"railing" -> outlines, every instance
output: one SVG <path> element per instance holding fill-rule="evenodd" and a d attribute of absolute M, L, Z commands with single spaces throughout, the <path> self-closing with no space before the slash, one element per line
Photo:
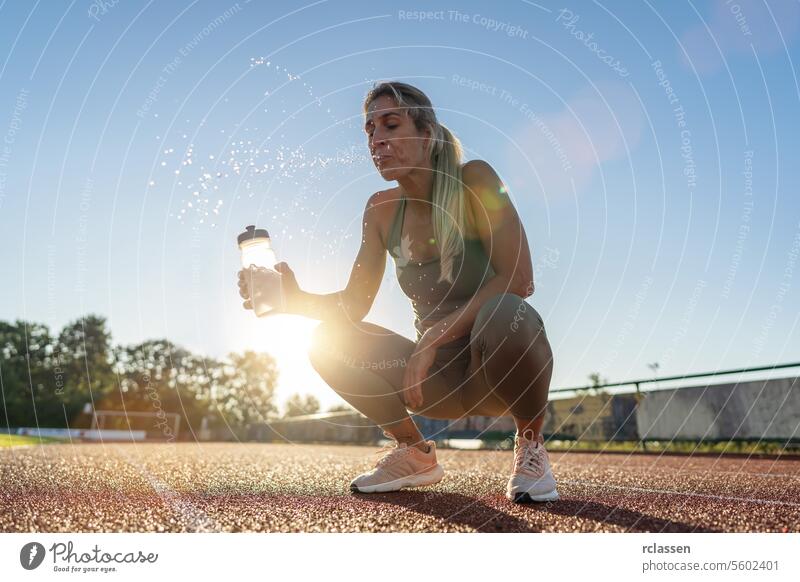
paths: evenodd
<path fill-rule="evenodd" d="M 565 388 L 551 389 L 549 393 L 577 392 L 579 393 L 588 390 L 596 390 L 607 387 L 630 386 L 634 386 L 637 397 L 636 402 L 637 408 L 641 397 L 641 385 L 645 384 L 695 378 L 707 377 L 772 370 L 800 367 L 800 362 L 795 363 L 779 364 L 769 366 L 751 367 L 700 373 L 687 374 L 676 376 L 658 377 L 632 380 L 620 382 L 602 384 L 573 388 Z M 647 451 L 645 440 L 639 437 L 639 443 L 643 450 Z"/>
<path fill-rule="evenodd" d="M 627 417 L 624 422 L 628 421 L 632 415 L 635 415 L 640 404 L 642 394 L 648 391 L 647 386 L 660 382 L 712 377 L 753 372 L 760 372 L 793 368 L 800 368 L 800 362 L 793 363 L 743 368 L 651 378 L 639 378 L 626 381 L 600 384 L 596 386 L 571 387 L 551 389 L 549 393 L 566 393 L 571 392 L 579 395 L 585 390 L 631 386 L 633 390 L 616 392 L 613 394 L 636 394 L 635 402 L 629 413 L 626 407 Z M 292 425 L 318 421 L 332 420 L 338 417 L 357 415 L 365 421 L 365 425 L 371 425 L 367 418 L 356 411 L 350 411 L 324 412 L 293 417 L 271 419 L 265 424 L 277 424 L 287 428 Z M 635 439 L 642 450 L 647 451 L 647 440 L 640 435 L 635 436 L 631 433 L 630 438 Z M 354 428 L 356 423 L 348 423 L 349 428 Z M 437 433 L 441 433 L 441 429 L 436 429 Z M 471 436 L 463 438 L 476 438 Z M 680 388 L 676 386 L 670 389 Z M 283 432 L 284 428 L 279 431 Z"/>

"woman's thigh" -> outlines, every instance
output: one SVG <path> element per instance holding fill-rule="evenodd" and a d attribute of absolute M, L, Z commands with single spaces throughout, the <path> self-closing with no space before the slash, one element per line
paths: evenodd
<path fill-rule="evenodd" d="M 542 385 L 549 384 L 552 357 L 546 337 L 544 322 L 536 309 L 521 298 L 511 294 L 500 294 L 486 301 L 477 317 L 470 334 L 470 355 L 462 397 L 462 402 L 469 415 L 505 416 L 511 414 L 511 407 L 518 399 L 515 395 L 503 394 L 489 381 L 487 372 L 490 366 L 496 378 L 499 370 L 501 378 L 512 381 L 527 399 L 530 395 L 524 390 L 533 378 Z M 551 359 L 535 357 L 546 351 Z M 531 369 L 522 368 L 522 364 L 530 364 Z"/>
<path fill-rule="evenodd" d="M 416 345 L 413 341 L 391 330 L 373 323 L 361 321 L 357 322 L 347 321 L 342 322 L 326 321 L 319 324 L 314 333 L 310 355 L 312 362 L 318 370 L 323 370 L 332 364 L 346 366 L 371 372 L 386 380 L 396 391 L 401 398 L 405 371 Z M 445 366 L 438 356 L 422 384 L 423 404 L 417 408 L 406 407 L 416 414 L 436 418 L 453 419 L 462 417 L 464 413 L 461 401 L 461 390 L 464 374 L 460 366 Z M 354 385 L 350 386 L 333 386 L 340 394 L 344 391 L 367 391 L 365 386 Z"/>
<path fill-rule="evenodd" d="M 309 355 L 312 363 L 323 362 L 327 366 L 334 364 L 370 371 L 386 380 L 395 388 L 401 385 L 406 364 L 414 349 L 414 343 L 406 337 L 384 327 L 364 321 L 336 321 L 331 320 L 321 322 L 314 330 Z"/>

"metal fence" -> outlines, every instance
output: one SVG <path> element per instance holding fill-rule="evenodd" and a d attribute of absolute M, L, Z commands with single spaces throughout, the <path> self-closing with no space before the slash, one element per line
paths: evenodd
<path fill-rule="evenodd" d="M 634 434 L 642 449 L 647 450 L 647 440 L 694 440 L 713 441 L 728 440 L 785 441 L 794 442 L 798 440 L 797 430 L 800 426 L 800 387 L 796 378 L 777 379 L 790 381 L 783 404 L 790 406 L 786 411 L 790 417 L 787 422 L 792 427 L 786 429 L 786 434 L 773 438 L 766 435 L 767 426 L 760 432 L 756 429 L 754 434 L 744 436 L 737 434 L 739 428 L 746 422 L 746 418 L 741 419 L 736 430 L 729 434 L 714 436 L 699 434 L 682 435 L 676 430 L 671 434 L 650 435 L 649 431 L 641 429 L 642 414 L 641 407 L 645 399 L 645 395 L 656 391 L 641 388 L 660 383 L 701 378 L 712 378 L 722 376 L 796 368 L 800 368 L 800 362 L 751 367 L 650 378 L 642 378 L 619 382 L 568 388 L 551 389 L 550 394 L 568 393 L 583 394 L 594 392 L 605 392 L 607 388 L 629 387 L 633 390 L 626 392 L 616 392 L 612 398 L 628 395 L 633 397 L 633 402 L 624 407 L 630 410 L 620 422 L 619 414 L 614 414 L 613 433 L 605 436 L 609 440 L 626 440 Z M 723 404 L 715 403 L 711 408 L 716 408 L 714 420 L 727 419 L 723 414 L 731 400 L 731 395 L 739 384 L 761 384 L 765 386 L 771 379 L 716 386 L 707 384 L 675 388 L 662 388 L 656 392 L 683 391 L 702 389 L 698 398 L 694 399 L 695 406 L 690 408 L 689 413 L 694 414 L 701 399 L 710 391 L 712 395 L 716 392 L 725 391 L 729 393 Z M 669 418 L 679 411 L 670 411 L 662 404 L 656 412 L 660 416 Z M 758 398 L 764 391 L 763 386 L 755 398 Z M 668 402 L 672 403 L 674 399 L 670 398 Z M 681 408 L 674 404 L 672 408 Z M 777 411 L 772 420 L 778 415 Z M 795 416 L 797 421 L 793 422 Z"/>
<path fill-rule="evenodd" d="M 632 380 L 550 390 L 551 395 L 572 393 L 572 397 L 549 400 L 543 432 L 547 439 L 636 441 L 646 451 L 648 441 L 679 440 L 709 441 L 730 440 L 766 440 L 797 441 L 797 430 L 800 426 L 800 378 L 795 377 L 713 385 L 709 383 L 653 390 L 648 388 L 666 382 L 795 368 L 800 368 L 800 363 L 784 364 Z M 316 414 L 276 420 L 251 426 L 248 436 L 254 440 L 301 442 L 340 442 L 373 443 L 384 437 L 382 431 L 366 418 L 354 411 Z M 514 433 L 514 419 L 476 416 L 453 420 L 437 420 L 415 415 L 415 420 L 426 438 L 437 440 L 460 439 L 502 440 Z M 608 389 L 630 388 L 612 393 Z"/>

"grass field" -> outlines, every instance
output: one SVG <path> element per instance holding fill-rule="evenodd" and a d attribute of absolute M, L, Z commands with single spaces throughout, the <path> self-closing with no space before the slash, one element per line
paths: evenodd
<path fill-rule="evenodd" d="M 646 440 L 644 449 L 641 442 L 634 440 L 617 440 L 609 441 L 588 439 L 576 440 L 554 437 L 545 439 L 548 451 L 571 452 L 618 452 L 627 453 L 646 452 L 650 453 L 711 454 L 790 455 L 795 456 L 800 455 L 800 443 L 796 438 L 790 441 L 768 440 L 731 440 L 709 441 L 677 440 Z M 513 433 L 492 433 L 485 436 L 483 440 L 468 439 L 464 440 L 456 439 L 446 442 L 444 446 L 454 443 L 454 448 L 471 448 L 491 450 L 513 449 Z M 470 447 L 462 447 L 457 444 L 461 442 L 469 443 Z"/>
<path fill-rule="evenodd" d="M 758 454 L 781 455 L 800 455 L 800 444 L 792 443 L 734 441 L 709 442 L 676 441 L 646 441 L 646 452 L 653 453 L 674 453 L 691 454 L 704 453 L 727 454 Z M 554 451 L 597 452 L 632 452 L 643 451 L 641 443 L 634 441 L 550 441 L 547 446 L 548 450 Z"/>
<path fill-rule="evenodd" d="M 0 434 L 0 447 L 26 446 L 31 445 L 46 444 L 64 442 L 60 439 L 45 437 L 24 436 L 4 434 Z"/>

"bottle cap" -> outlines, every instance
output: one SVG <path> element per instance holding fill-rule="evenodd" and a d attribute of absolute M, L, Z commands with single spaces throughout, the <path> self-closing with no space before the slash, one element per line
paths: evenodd
<path fill-rule="evenodd" d="M 247 241 L 252 240 L 256 238 L 269 238 L 268 230 L 264 229 L 256 229 L 255 225 L 247 225 L 245 231 L 238 235 L 237 240 L 238 244 Z"/>

